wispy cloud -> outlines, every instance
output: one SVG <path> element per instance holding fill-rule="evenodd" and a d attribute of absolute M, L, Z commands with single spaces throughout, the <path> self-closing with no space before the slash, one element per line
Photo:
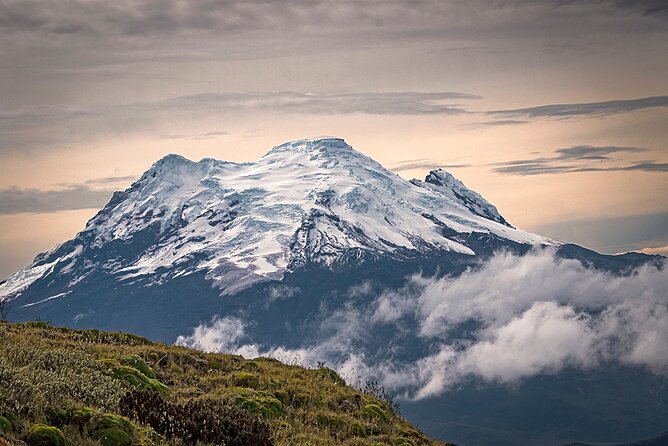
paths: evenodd
<path fill-rule="evenodd" d="M 388 167 L 393 171 L 398 172 L 419 169 L 432 169 L 445 168 L 443 169 L 452 168 L 462 168 L 469 167 L 469 164 L 454 164 L 432 159 L 425 158 L 419 159 L 407 160 L 392 164 Z"/>
<path fill-rule="evenodd" d="M 160 138 L 167 139 L 177 139 L 196 140 L 200 140 L 213 139 L 222 136 L 228 136 L 230 132 L 220 131 L 214 131 L 198 134 L 189 134 L 191 135 L 174 134 L 160 135 Z"/>
<path fill-rule="evenodd" d="M 322 94 L 285 91 L 282 92 L 212 93 L 180 97 L 167 100 L 155 105 L 159 107 L 226 107 L 230 109 L 259 110 L 266 109 L 299 114 L 352 114 L 397 115 L 462 114 L 468 112 L 452 101 L 479 99 L 481 96 L 456 92 L 417 92 L 409 91 L 387 92 L 363 92 L 339 94 Z"/>
<path fill-rule="evenodd" d="M 109 185 L 110 184 L 125 183 L 136 180 L 139 177 L 135 175 L 128 175 L 126 176 L 113 176 L 98 178 L 87 180 L 85 182 L 86 185 L 97 186 Z"/>
<path fill-rule="evenodd" d="M 0 215 L 7 214 L 30 213 L 44 213 L 71 210 L 95 208 L 101 208 L 111 197 L 114 191 L 93 189 L 86 184 L 73 186 L 58 190 L 42 190 L 30 188 L 24 189 L 13 187 L 0 189 Z"/>
<path fill-rule="evenodd" d="M 91 107 L 46 107 L 26 108 L 0 112 L 0 150 L 11 151 L 58 146 L 86 141 L 95 138 L 125 134 L 154 132 L 161 122 L 177 119 L 181 122 L 199 122 L 204 118 L 243 113 L 276 113 L 300 115 L 347 115 L 356 114 L 379 115 L 461 115 L 469 112 L 458 103 L 480 98 L 476 95 L 454 92 L 364 92 L 337 94 L 321 94 L 284 91 L 280 92 L 209 93 L 169 98 L 161 100 Z M 190 134 L 156 135 L 173 139 L 208 139 L 226 135 L 224 131 L 213 131 L 201 134 Z"/>
<path fill-rule="evenodd" d="M 635 147 L 597 146 L 582 145 L 555 150 L 557 156 L 515 160 L 507 161 L 493 164 L 493 171 L 503 174 L 514 175 L 534 175 L 585 172 L 621 171 L 668 172 L 668 163 L 663 163 L 651 161 L 629 162 L 619 164 L 620 159 L 616 159 L 612 155 L 618 154 L 639 153 L 648 151 L 647 149 Z"/>
<path fill-rule="evenodd" d="M 542 105 L 533 107 L 490 111 L 489 114 L 502 116 L 519 117 L 524 117 L 533 119 L 542 118 L 558 118 L 589 117 L 599 117 L 630 112 L 647 109 L 668 107 L 668 96 L 655 96 L 642 98 L 625 100 L 614 100 L 599 102 Z"/>
<path fill-rule="evenodd" d="M 658 18 L 668 19 L 668 3 L 663 0 L 607 0 L 607 3 L 616 8 L 623 9 L 639 13 L 645 16 L 660 17 Z"/>
<path fill-rule="evenodd" d="M 90 188 L 90 189 L 98 191 L 102 189 L 106 191 L 111 191 L 111 188 L 124 187 L 128 185 L 139 177 L 138 175 L 126 175 L 122 176 L 112 176 L 89 179 L 81 183 L 66 182 L 53 184 L 54 188 L 53 191 L 74 190 Z"/>
<path fill-rule="evenodd" d="M 466 128 L 474 129 L 478 129 L 488 127 L 492 127 L 513 126 L 525 124 L 529 123 L 532 121 L 524 120 L 495 120 L 493 121 L 489 121 L 477 122 L 468 124 L 464 124 Z"/>
<path fill-rule="evenodd" d="M 559 154 L 558 159 L 567 160 L 606 160 L 610 159 L 608 155 L 615 153 L 634 153 L 647 151 L 647 149 L 635 147 L 603 146 L 580 145 L 566 148 L 557 149 L 555 152 Z"/>
<path fill-rule="evenodd" d="M 619 170 L 632 171 L 659 172 L 668 172 L 668 163 L 662 163 L 652 162 L 646 161 L 648 162 L 642 162 L 620 168 Z"/>

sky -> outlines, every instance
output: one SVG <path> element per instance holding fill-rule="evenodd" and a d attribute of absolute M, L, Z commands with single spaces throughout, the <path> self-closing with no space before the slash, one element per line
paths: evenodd
<path fill-rule="evenodd" d="M 632 250 L 668 254 L 668 4 L 663 0 L 591 0 L 331 1 L 95 0 L 0 0 L 0 277 L 6 277 L 30 262 L 36 254 L 74 236 L 116 190 L 123 190 L 164 154 L 178 153 L 195 160 L 207 157 L 237 161 L 253 161 L 281 142 L 322 135 L 337 136 L 406 178 L 423 177 L 433 168 L 445 168 L 497 206 L 502 215 L 517 227 L 612 254 Z"/>

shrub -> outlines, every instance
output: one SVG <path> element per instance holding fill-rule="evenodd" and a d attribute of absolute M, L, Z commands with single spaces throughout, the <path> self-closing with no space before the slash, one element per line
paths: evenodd
<path fill-rule="evenodd" d="M 96 420 L 96 425 L 97 429 L 104 429 L 115 428 L 120 429 L 126 433 L 130 434 L 134 431 L 134 427 L 128 418 L 121 416 L 113 414 L 101 414 Z"/>
<path fill-rule="evenodd" d="M 333 381 L 337 385 L 345 386 L 346 384 L 344 380 L 333 370 L 330 368 L 322 366 L 322 367 L 318 368 L 316 373 L 324 379 Z"/>
<path fill-rule="evenodd" d="M 316 416 L 316 420 L 319 425 L 331 429 L 339 429 L 343 424 L 342 420 L 338 417 L 326 414 L 319 414 Z"/>
<path fill-rule="evenodd" d="M 223 365 L 221 361 L 219 359 L 215 358 L 209 358 L 208 361 L 208 365 L 209 369 L 218 371 L 223 370 Z"/>
<path fill-rule="evenodd" d="M 105 344 L 129 346 L 144 345 L 152 345 L 153 343 L 145 338 L 128 333 L 118 332 L 106 332 L 93 329 L 88 329 L 86 330 L 70 330 L 74 337 L 84 342 L 95 344 Z"/>
<path fill-rule="evenodd" d="M 45 410 L 46 417 L 49 423 L 56 426 L 74 425 L 82 429 L 85 425 L 87 427 L 92 424 L 92 420 L 96 417 L 96 412 L 94 409 L 86 407 L 80 408 L 56 408 L 50 407 Z"/>
<path fill-rule="evenodd" d="M 118 415 L 107 413 L 101 413 L 93 409 L 86 407 L 81 408 L 49 409 L 46 414 L 50 422 L 55 425 L 62 426 L 72 426 L 78 428 L 79 433 L 92 433 L 92 437 L 96 439 L 104 446 L 129 446 L 137 429 L 128 418 Z"/>
<path fill-rule="evenodd" d="M 292 397 L 292 406 L 300 408 L 303 408 L 309 405 L 311 401 L 311 397 L 309 395 L 301 393 L 295 393 Z"/>
<path fill-rule="evenodd" d="M 364 417 L 370 420 L 376 420 L 387 421 L 388 417 L 384 410 L 377 404 L 372 403 L 364 406 L 361 411 Z"/>
<path fill-rule="evenodd" d="M 247 360 L 249 361 L 245 361 L 242 365 L 242 369 L 253 372 L 260 370 L 260 366 L 259 365 L 256 361 L 252 360 Z"/>
<path fill-rule="evenodd" d="M 393 397 L 387 393 L 384 387 L 379 385 L 376 381 L 367 380 L 364 384 L 361 389 L 363 393 L 365 393 L 387 405 L 388 409 L 394 412 L 394 414 L 401 415 L 401 411 L 400 407 L 398 403 L 394 401 Z"/>
<path fill-rule="evenodd" d="M 229 391 L 234 398 L 234 402 L 240 407 L 250 412 L 267 417 L 280 416 L 283 411 L 283 405 L 280 400 L 264 392 L 254 391 L 250 389 L 240 388 L 234 388 Z"/>
<path fill-rule="evenodd" d="M 110 427 L 105 429 L 101 429 L 94 432 L 94 437 L 104 446 L 130 446 L 132 441 L 131 436 L 127 433 L 121 429 L 117 427 Z"/>
<path fill-rule="evenodd" d="M 428 442 L 429 440 L 425 435 L 418 431 L 414 429 L 406 429 L 408 430 L 403 430 L 401 433 L 401 437 L 407 438 L 408 440 L 412 440 L 412 442 L 417 444 L 418 443 Z"/>
<path fill-rule="evenodd" d="M 285 390 L 279 389 L 274 392 L 274 396 L 284 405 L 289 403 L 290 399 L 289 393 Z"/>
<path fill-rule="evenodd" d="M 143 389 L 153 390 L 163 394 L 168 393 L 169 389 L 166 385 L 160 382 L 156 379 L 149 378 L 139 370 L 133 367 L 121 365 L 113 368 L 112 376 L 116 379 L 122 380 L 127 382 L 133 386 Z"/>
<path fill-rule="evenodd" d="M 273 444 L 270 435 L 269 425 L 264 421 L 246 411 L 234 406 L 206 400 L 192 401 L 183 405 L 169 402 L 164 399 L 162 395 L 156 392 L 135 390 L 126 394 L 121 400 L 120 405 L 121 412 L 127 416 L 150 426 L 157 432 L 164 435 L 168 438 L 177 438 L 187 444 L 206 443 L 223 444 L 227 446 L 242 446 L 246 445 L 269 446 Z"/>
<path fill-rule="evenodd" d="M 234 384 L 239 387 L 256 388 L 259 386 L 259 381 L 258 376 L 252 373 L 242 372 L 238 372 L 233 375 L 234 379 Z"/>
<path fill-rule="evenodd" d="M 153 379 L 157 378 L 155 373 L 146 363 L 142 358 L 137 355 L 126 355 L 121 358 L 121 362 L 126 365 L 135 368 L 143 374 L 148 378 Z"/>
<path fill-rule="evenodd" d="M 41 424 L 35 424 L 28 433 L 25 439 L 27 444 L 31 446 L 65 446 L 65 438 L 63 432 L 54 427 Z"/>
<path fill-rule="evenodd" d="M 351 432 L 354 436 L 361 437 L 365 437 L 369 435 L 369 431 L 367 429 L 364 425 L 357 423 L 355 423 L 351 425 Z"/>
<path fill-rule="evenodd" d="M 38 413 L 48 406 L 58 407 L 74 401 L 84 404 L 103 408 L 110 411 L 115 409 L 124 390 L 121 384 L 105 373 L 104 367 L 89 354 L 81 350 L 61 348 L 51 348 L 47 345 L 27 342 L 11 342 L 0 347 L 0 401 L 3 401 L 7 409 L 18 414 Z"/>
<path fill-rule="evenodd" d="M 413 444 L 407 439 L 403 437 L 397 437 L 395 440 L 395 445 L 398 446 L 413 446 Z"/>
<path fill-rule="evenodd" d="M 5 417 L 4 416 L 0 416 L 0 432 L 4 432 L 8 433 L 13 431 L 13 426 L 11 422 Z"/>

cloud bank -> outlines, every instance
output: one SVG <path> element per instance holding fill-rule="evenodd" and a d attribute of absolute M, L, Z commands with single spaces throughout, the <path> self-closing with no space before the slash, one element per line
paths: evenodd
<path fill-rule="evenodd" d="M 500 252 L 485 263 L 454 278 L 432 278 L 419 275 L 411 277 L 404 288 L 374 294 L 373 286 L 365 285 L 351 291 L 349 303 L 327 316 L 317 339 L 294 349 L 254 343 L 249 325 L 237 318 L 223 318 L 197 327 L 191 335 L 178 337 L 178 344 L 202 348 L 206 350 L 234 352 L 250 356 L 272 356 L 289 362 L 296 358 L 307 365 L 322 361 L 336 365 L 343 376 L 353 383 L 360 377 L 378 378 L 385 386 L 410 398 L 424 398 L 441 394 L 471 378 L 493 383 L 510 384 L 535 375 L 554 373 L 570 368 L 585 370 L 610 364 L 640 366 L 658 374 L 668 374 L 668 272 L 665 261 L 660 267 L 648 264 L 622 275 L 615 275 L 588 267 L 576 260 L 557 258 L 552 250 L 539 250 L 523 256 Z M 411 359 L 398 347 L 387 345 L 374 352 L 364 344 L 375 333 L 388 327 L 415 345 L 427 345 L 426 353 Z M 374 299 L 371 305 L 355 305 L 361 296 Z"/>

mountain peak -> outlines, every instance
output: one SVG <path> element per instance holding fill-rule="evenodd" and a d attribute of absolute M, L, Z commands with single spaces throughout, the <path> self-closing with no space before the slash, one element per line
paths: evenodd
<path fill-rule="evenodd" d="M 336 137 L 324 136 L 325 137 L 320 137 L 290 141 L 276 146 L 269 151 L 265 156 L 273 154 L 291 152 L 300 152 L 312 154 L 325 153 L 332 153 L 344 150 L 354 150 L 350 145 L 346 143 L 344 139 Z"/>
<path fill-rule="evenodd" d="M 410 182 L 417 186 L 431 190 L 442 194 L 467 208 L 475 214 L 490 220 L 495 221 L 511 228 L 513 228 L 498 211 L 496 207 L 490 203 L 478 193 L 466 187 L 463 182 L 454 177 L 451 173 L 440 168 L 435 170 L 431 170 L 423 182 L 414 178 Z"/>
<path fill-rule="evenodd" d="M 185 164 L 190 164 L 194 162 L 179 154 L 171 153 L 164 156 L 157 161 L 153 165 L 154 167 L 159 166 L 169 166 Z"/>

